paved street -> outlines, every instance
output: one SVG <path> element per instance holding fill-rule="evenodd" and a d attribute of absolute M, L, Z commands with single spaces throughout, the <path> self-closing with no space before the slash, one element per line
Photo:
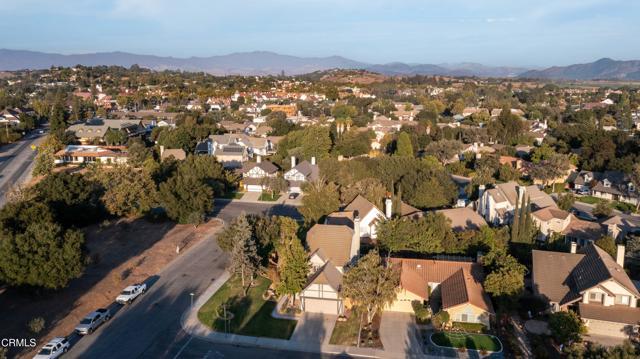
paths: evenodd
<path fill-rule="evenodd" d="M 37 152 L 31 149 L 31 145 L 38 145 L 44 140 L 45 134 L 39 134 L 35 131 L 19 141 L 10 144 L 4 145 L 0 147 L 0 208 L 4 205 L 6 192 L 10 190 L 13 185 L 22 183 L 30 178 L 31 166 Z"/>
<path fill-rule="evenodd" d="M 229 346 L 228 347 L 206 343 L 200 343 L 194 339 L 185 346 L 189 338 L 181 331 L 179 319 L 191 303 L 189 293 L 195 293 L 195 298 L 209 286 L 211 282 L 221 275 L 227 264 L 227 255 L 221 251 L 213 237 L 202 241 L 174 261 L 158 274 L 158 278 L 145 295 L 132 305 L 122 308 L 112 320 L 99 329 L 92 335 L 80 338 L 66 356 L 70 358 L 162 358 L 185 357 L 232 358 L 253 357 L 258 350 L 262 356 L 264 351 L 260 349 L 248 349 Z M 274 214 L 295 215 L 295 207 L 249 204 L 225 201 L 215 207 L 214 214 L 227 223 L 241 213 L 256 213 L 265 212 Z M 271 351 L 272 358 L 305 357 L 297 354 L 284 354 L 278 351 Z M 320 356 L 307 356 L 312 359 Z M 186 348 L 181 352 L 182 347 Z"/>

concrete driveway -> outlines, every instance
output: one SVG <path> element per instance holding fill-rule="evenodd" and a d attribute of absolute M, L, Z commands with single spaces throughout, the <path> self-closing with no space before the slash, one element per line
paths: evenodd
<path fill-rule="evenodd" d="M 381 320 L 380 333 L 380 338 L 386 352 L 397 353 L 403 353 L 407 356 L 422 354 L 422 347 L 420 341 L 417 336 L 417 328 L 414 319 L 410 313 L 392 312 L 383 312 Z"/>
<path fill-rule="evenodd" d="M 313 313 L 303 313 L 290 339 L 292 341 L 319 344 L 328 344 L 337 319 L 336 315 Z"/>

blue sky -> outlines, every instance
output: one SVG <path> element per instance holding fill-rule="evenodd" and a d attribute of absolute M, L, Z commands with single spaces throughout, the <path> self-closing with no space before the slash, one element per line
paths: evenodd
<path fill-rule="evenodd" d="M 415 63 L 442 63 L 475 62 L 492 65 L 542 66 L 589 62 L 605 56 L 623 60 L 640 58 L 640 0 L 441 0 L 237 0 L 233 1 L 149 0 L 0 0 L 0 48 L 22 49 L 62 53 L 79 53 L 103 51 L 120 51 L 181 57 L 218 55 L 236 52 L 262 50 L 301 56 L 320 56 L 339 55 L 366 62 L 381 63 L 396 61 Z"/>

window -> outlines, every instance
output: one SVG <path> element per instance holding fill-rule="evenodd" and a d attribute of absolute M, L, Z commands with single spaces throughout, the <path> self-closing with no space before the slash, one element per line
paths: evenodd
<path fill-rule="evenodd" d="M 602 295 L 601 293 L 591 292 L 589 294 L 589 301 L 592 302 L 602 302 Z"/>
<path fill-rule="evenodd" d="M 461 322 L 468 322 L 468 315 L 466 314 L 461 314 L 460 319 L 461 317 Z"/>
<path fill-rule="evenodd" d="M 630 305 L 630 296 L 626 295 L 616 295 L 615 302 L 616 304 L 627 305 L 627 306 Z"/>

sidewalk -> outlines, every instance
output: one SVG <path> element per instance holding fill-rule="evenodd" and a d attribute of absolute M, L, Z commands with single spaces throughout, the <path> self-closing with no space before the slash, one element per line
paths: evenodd
<path fill-rule="evenodd" d="M 225 274 L 217 279 L 198 297 L 193 306 L 184 313 L 181 320 L 181 325 L 184 331 L 190 335 L 213 343 L 221 343 L 239 346 L 264 348 L 313 353 L 340 354 L 346 354 L 360 357 L 377 358 L 418 358 L 422 359 L 437 358 L 437 356 L 430 356 L 422 354 L 413 354 L 409 355 L 404 352 L 392 352 L 376 349 L 351 347 L 327 344 L 313 345 L 305 341 L 297 341 L 247 336 L 232 334 L 221 333 L 213 331 L 198 320 L 197 315 L 199 309 L 230 277 L 229 273 L 225 271 Z"/>

